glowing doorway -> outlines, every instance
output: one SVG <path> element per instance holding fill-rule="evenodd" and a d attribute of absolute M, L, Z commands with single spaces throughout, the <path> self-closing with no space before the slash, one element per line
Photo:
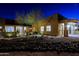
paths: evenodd
<path fill-rule="evenodd" d="M 68 36 L 73 37 L 79 37 L 79 23 L 76 23 L 70 22 L 68 23 L 67 24 Z"/>

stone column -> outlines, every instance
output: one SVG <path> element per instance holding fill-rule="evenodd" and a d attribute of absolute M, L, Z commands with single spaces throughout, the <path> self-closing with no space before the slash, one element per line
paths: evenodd
<path fill-rule="evenodd" d="M 14 25 L 14 34 L 15 38 L 17 33 L 16 32 L 16 25 Z"/>
<path fill-rule="evenodd" d="M 64 26 L 64 37 L 68 37 L 68 33 L 67 26 L 67 21 L 65 19 Z"/>
<path fill-rule="evenodd" d="M 26 26 L 22 26 L 22 36 L 24 36 L 25 32 L 24 31 L 24 27 Z"/>
<path fill-rule="evenodd" d="M 5 25 L 3 25 L 2 27 L 3 31 L 2 29 L 2 34 L 5 38 Z"/>

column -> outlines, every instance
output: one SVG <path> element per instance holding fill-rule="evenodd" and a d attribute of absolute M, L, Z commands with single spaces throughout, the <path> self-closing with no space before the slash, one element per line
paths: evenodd
<path fill-rule="evenodd" d="M 24 30 L 24 26 L 22 26 L 22 35 L 23 37 L 25 33 Z"/>
<path fill-rule="evenodd" d="M 5 38 L 5 25 L 2 25 L 2 34 Z"/>
<path fill-rule="evenodd" d="M 16 25 L 14 25 L 14 34 L 15 38 L 17 33 L 16 32 Z"/>
<path fill-rule="evenodd" d="M 67 26 L 67 21 L 65 21 L 64 24 L 64 37 L 68 37 L 68 33 Z"/>

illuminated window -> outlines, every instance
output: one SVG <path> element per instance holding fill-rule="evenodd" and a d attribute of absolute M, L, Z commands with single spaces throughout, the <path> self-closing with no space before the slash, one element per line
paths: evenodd
<path fill-rule="evenodd" d="M 26 27 L 24 27 L 24 30 L 26 30 Z"/>
<path fill-rule="evenodd" d="M 23 26 L 16 26 L 16 28 L 17 36 L 21 36 L 24 35 L 23 30 Z"/>
<path fill-rule="evenodd" d="M 51 31 L 51 25 L 47 25 L 49 26 L 46 26 L 46 31 Z"/>
<path fill-rule="evenodd" d="M 23 27 L 21 26 L 16 26 L 16 31 L 23 32 Z"/>
<path fill-rule="evenodd" d="M 0 26 L 0 29 L 2 29 L 2 26 Z"/>
<path fill-rule="evenodd" d="M 42 33 L 44 30 L 44 26 L 40 26 L 42 27 L 40 29 Z"/>
<path fill-rule="evenodd" d="M 12 26 L 5 26 L 5 31 L 8 32 L 14 32 L 14 27 Z"/>

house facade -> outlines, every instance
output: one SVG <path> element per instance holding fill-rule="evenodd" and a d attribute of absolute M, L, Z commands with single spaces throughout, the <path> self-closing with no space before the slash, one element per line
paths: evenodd
<path fill-rule="evenodd" d="M 52 16 L 48 17 L 48 19 L 42 19 L 38 21 L 37 21 L 33 24 L 32 25 L 26 24 L 19 24 L 16 20 L 12 20 L 8 19 L 0 18 L 0 36 L 11 37 L 20 37 L 23 36 L 21 37 L 28 35 L 32 34 L 30 35 L 32 35 L 36 33 L 36 34 L 47 35 L 52 36 L 56 36 L 65 37 L 78 35 L 79 37 L 79 20 L 73 19 L 68 19 L 60 14 L 55 14 Z"/>
<path fill-rule="evenodd" d="M 18 23 L 14 20 L 8 19 L 0 18 L 0 36 L 7 37 L 21 37 L 26 36 L 28 32 L 31 32 L 29 31 L 32 26 L 27 24 L 20 24 Z"/>
<path fill-rule="evenodd" d="M 33 23 L 33 27 L 36 27 L 34 29 L 35 31 L 40 33 L 44 35 L 49 35 L 56 36 L 67 37 L 73 35 L 71 36 L 75 35 L 79 35 L 79 21 L 75 19 L 68 19 L 65 17 L 59 14 L 54 14 L 54 15 L 49 17 L 48 19 L 42 20 L 39 21 L 34 24 Z"/>

